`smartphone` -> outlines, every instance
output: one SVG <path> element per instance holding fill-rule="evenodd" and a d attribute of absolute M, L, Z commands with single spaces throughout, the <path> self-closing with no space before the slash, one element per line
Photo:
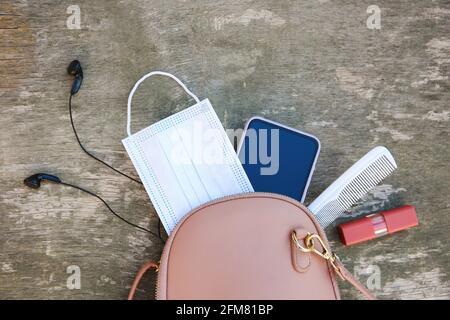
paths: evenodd
<path fill-rule="evenodd" d="M 237 149 L 238 156 L 249 179 L 253 187 L 256 192 L 270 192 L 285 195 L 302 202 L 304 201 L 320 150 L 320 142 L 315 136 L 286 126 L 261 117 L 253 117 L 247 122 Z"/>

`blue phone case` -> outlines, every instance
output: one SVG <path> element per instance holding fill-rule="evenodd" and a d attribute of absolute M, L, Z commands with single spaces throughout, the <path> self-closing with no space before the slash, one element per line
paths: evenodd
<path fill-rule="evenodd" d="M 240 159 L 246 173 L 255 191 L 260 192 L 271 192 L 288 196 L 302 202 L 304 201 L 320 150 L 320 141 L 314 136 L 260 117 L 254 117 L 249 120 L 246 125 L 237 150 Z"/>

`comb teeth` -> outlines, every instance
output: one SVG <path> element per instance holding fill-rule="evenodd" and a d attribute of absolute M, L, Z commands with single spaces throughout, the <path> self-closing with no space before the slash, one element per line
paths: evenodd
<path fill-rule="evenodd" d="M 344 211 L 348 209 L 368 192 L 381 182 L 381 181 L 396 169 L 387 158 L 384 154 L 377 160 L 371 164 L 357 175 L 342 191 L 338 196 L 338 200 L 341 205 L 344 209 Z"/>
<path fill-rule="evenodd" d="M 328 203 L 321 209 L 316 213 L 316 217 L 318 220 L 321 226 L 325 227 L 324 228 L 330 224 L 346 210 L 340 203 L 339 201 L 335 200 Z"/>
<path fill-rule="evenodd" d="M 325 228 L 341 215 L 397 168 L 395 161 L 391 153 L 385 147 L 379 146 L 370 151 L 359 160 L 335 181 L 314 200 L 309 206 L 309 208 L 317 218 L 323 228 Z"/>

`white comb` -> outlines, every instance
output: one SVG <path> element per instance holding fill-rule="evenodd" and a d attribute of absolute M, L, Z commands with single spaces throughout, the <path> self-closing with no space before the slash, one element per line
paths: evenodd
<path fill-rule="evenodd" d="M 354 204 L 396 169 L 397 165 L 392 155 L 386 147 L 378 146 L 371 150 L 351 167 L 335 181 L 312 202 L 308 208 L 316 217 L 324 229 Z"/>

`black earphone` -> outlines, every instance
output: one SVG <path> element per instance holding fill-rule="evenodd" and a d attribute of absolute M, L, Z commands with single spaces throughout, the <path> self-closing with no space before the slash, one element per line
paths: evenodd
<path fill-rule="evenodd" d="M 90 152 L 84 147 L 80 140 L 74 124 L 72 112 L 72 98 L 80 89 L 83 78 L 83 73 L 82 69 L 81 64 L 78 60 L 73 60 L 69 65 L 67 69 L 68 74 L 75 76 L 74 81 L 72 85 L 69 100 L 68 102 L 69 106 L 69 113 L 71 125 L 73 131 L 76 139 L 82 151 L 92 158 L 119 174 L 133 181 L 142 185 L 141 181 L 137 179 L 132 177 L 125 173 L 113 167 Z M 161 222 L 158 218 L 158 234 L 161 240 L 162 239 L 161 232 Z"/>
<path fill-rule="evenodd" d="M 40 188 L 42 181 L 47 181 L 62 185 L 71 187 L 77 189 L 86 193 L 98 199 L 108 208 L 111 213 L 121 220 L 130 225 L 141 230 L 149 233 L 158 238 L 162 240 L 160 236 L 153 232 L 145 228 L 135 224 L 127 220 L 118 214 L 110 207 L 106 201 L 96 194 L 79 186 L 64 182 L 57 176 L 45 173 L 38 173 L 24 179 L 24 184 L 29 187 L 35 189 Z"/>
<path fill-rule="evenodd" d="M 67 72 L 71 75 L 75 76 L 74 81 L 71 88 L 71 95 L 74 95 L 80 90 L 83 79 L 83 72 L 81 67 L 81 63 L 77 60 L 73 60 L 69 65 L 67 69 Z"/>
<path fill-rule="evenodd" d="M 80 147 L 87 155 L 106 166 L 112 170 L 129 179 L 142 185 L 142 182 L 113 167 L 97 157 L 88 151 L 86 149 L 81 142 L 77 133 L 74 123 L 72 113 L 72 98 L 80 89 L 83 78 L 83 73 L 82 69 L 81 64 L 78 60 L 73 60 L 69 65 L 67 69 L 68 74 L 75 76 L 71 89 L 70 93 L 69 102 L 68 101 L 69 107 L 69 113 L 71 125 L 76 139 Z"/>
<path fill-rule="evenodd" d="M 77 60 L 73 60 L 69 65 L 67 69 L 67 73 L 75 77 L 71 88 L 69 100 L 69 112 L 71 125 L 77 141 L 81 149 L 89 156 L 116 172 L 129 179 L 142 185 L 141 181 L 126 174 L 113 167 L 86 150 L 79 138 L 73 121 L 72 110 L 72 97 L 77 94 L 81 86 L 83 79 L 83 73 L 81 63 Z M 161 235 L 161 221 L 158 219 L 158 235 L 147 229 L 130 222 L 116 213 L 101 197 L 96 194 L 81 187 L 71 184 L 63 182 L 59 177 L 50 174 L 42 173 L 38 173 L 24 179 L 24 184 L 30 188 L 37 189 L 41 186 L 41 181 L 48 181 L 67 186 L 80 190 L 95 197 L 104 203 L 111 213 L 126 223 L 143 231 L 145 231 L 159 238 L 163 242 L 164 242 Z"/>
<path fill-rule="evenodd" d="M 45 180 L 60 184 L 59 183 L 63 182 L 56 176 L 44 173 L 39 173 L 33 175 L 29 177 L 24 180 L 24 184 L 29 187 L 34 189 L 38 189 L 41 185 L 41 181 Z"/>

